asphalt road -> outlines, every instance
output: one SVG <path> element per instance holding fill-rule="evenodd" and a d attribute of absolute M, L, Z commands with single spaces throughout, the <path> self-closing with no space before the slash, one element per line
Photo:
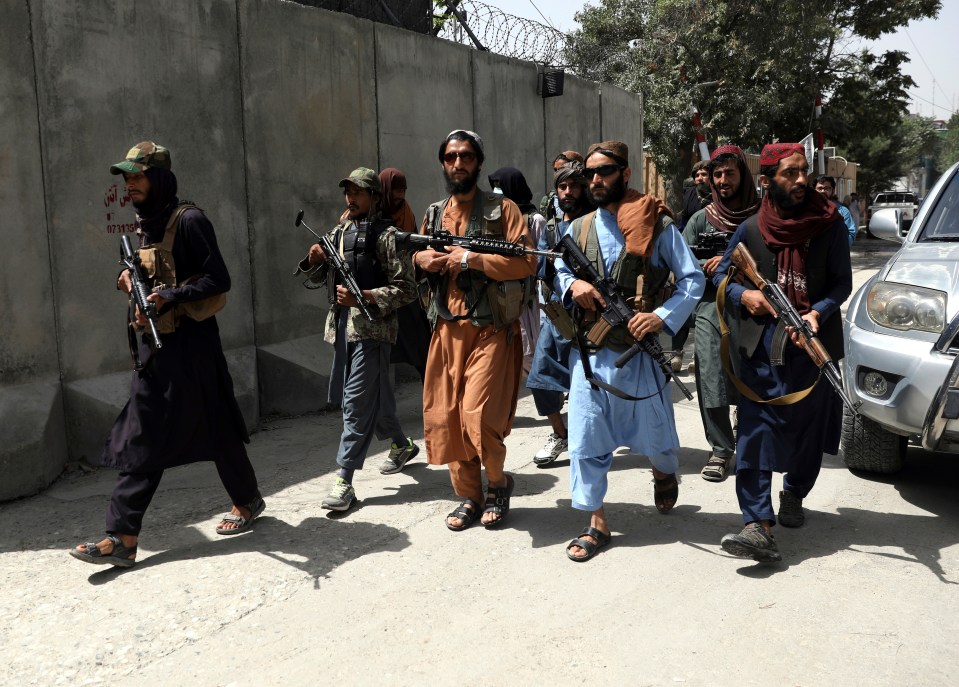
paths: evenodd
<path fill-rule="evenodd" d="M 586 524 L 587 516 L 570 508 L 567 457 L 542 470 L 530 460 L 549 432 L 524 395 L 508 446 L 507 468 L 517 479 L 512 511 L 503 529 L 449 532 L 442 522 L 454 503 L 447 472 L 416 459 L 401 475 L 381 476 L 375 469 L 388 447 L 379 442 L 355 482 L 362 503 L 346 514 L 332 517 L 318 507 L 332 480 L 341 418 L 331 412 L 268 420 L 254 436 L 250 450 L 268 506 L 252 533 L 218 538 L 212 528 L 228 503 L 211 463 L 169 470 L 147 516 L 137 566 L 128 571 L 90 567 L 67 556 L 67 548 L 97 535 L 115 475 L 110 471 L 70 472 L 41 495 L 0 505 L 0 685 L 76 685 L 493 685 L 947 685 L 957 678 L 959 623 L 959 461 L 911 448 L 905 470 L 891 479 L 852 474 L 834 456 L 826 456 L 820 481 L 806 501 L 808 523 L 799 530 L 776 529 L 784 562 L 768 566 L 729 557 L 718 547 L 721 536 L 742 527 L 732 482 L 706 483 L 697 474 L 708 454 L 695 401 L 675 403 L 683 478 L 678 506 L 664 517 L 655 510 L 648 461 L 628 454 L 615 458 L 607 503 L 614 543 L 587 564 L 568 562 L 563 547 Z M 855 252 L 856 282 L 861 284 L 895 247 L 863 240 Z M 419 383 L 399 386 L 400 415 L 418 442 L 421 435 Z"/>

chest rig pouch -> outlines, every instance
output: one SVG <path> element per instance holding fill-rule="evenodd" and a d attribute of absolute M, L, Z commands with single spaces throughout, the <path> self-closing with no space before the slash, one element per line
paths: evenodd
<path fill-rule="evenodd" d="M 652 312 L 672 296 L 675 288 L 669 268 L 654 266 L 652 256 L 641 256 L 628 253 L 624 246 L 607 276 L 616 283 L 623 296 L 636 312 Z M 624 326 L 611 327 L 596 311 L 583 311 L 579 318 L 579 336 L 593 347 L 607 346 L 616 351 L 624 351 L 631 347 L 634 340 Z M 575 220 L 570 230 L 571 235 L 602 276 L 607 277 L 605 262 L 601 253 L 595 226 L 595 211 Z M 652 246 L 673 219 L 663 213 L 658 219 L 653 231 Z"/>
<path fill-rule="evenodd" d="M 199 279 L 201 275 L 194 275 L 182 281 L 177 281 L 175 263 L 172 250 L 182 215 L 189 209 L 200 209 L 192 203 L 184 201 L 175 209 L 167 223 L 162 241 L 158 243 L 143 245 L 138 251 L 143 271 L 154 292 L 177 286 L 189 285 Z M 164 310 L 158 317 L 158 329 L 161 334 L 168 334 L 176 330 L 181 317 L 185 316 L 197 321 L 202 321 L 211 317 L 221 310 L 226 305 L 226 294 L 222 293 L 197 301 L 177 304 Z"/>
<path fill-rule="evenodd" d="M 386 286 L 388 282 L 382 266 L 377 256 L 377 244 L 381 233 L 390 226 L 390 222 L 382 219 L 355 222 L 346 220 L 336 227 L 333 242 L 349 265 L 360 288 L 364 290 Z M 340 283 L 334 270 L 329 270 L 327 277 L 327 289 L 331 304 L 335 302 L 336 286 Z"/>
<path fill-rule="evenodd" d="M 437 317 L 450 321 L 469 319 L 474 326 L 483 327 L 492 325 L 495 331 L 504 329 L 518 319 L 525 308 L 531 307 L 535 292 L 533 276 L 521 279 L 501 281 L 490 279 L 480 270 L 469 269 L 460 273 L 457 278 L 457 285 L 466 295 L 467 312 L 463 315 L 454 315 L 449 311 L 446 299 L 450 276 L 444 274 L 433 282 L 434 295 L 428 310 L 428 316 L 434 327 Z M 478 193 L 474 201 L 465 236 L 504 239 L 502 223 L 502 197 L 496 194 Z M 448 198 L 442 202 L 431 205 L 428 210 L 427 223 L 430 233 L 437 234 L 442 230 L 442 217 L 449 202 Z"/>

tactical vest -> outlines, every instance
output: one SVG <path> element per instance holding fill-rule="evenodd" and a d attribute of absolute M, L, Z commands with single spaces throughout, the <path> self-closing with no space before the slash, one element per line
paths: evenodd
<path fill-rule="evenodd" d="M 664 303 L 673 293 L 674 287 L 670 280 L 671 272 L 670 268 L 654 266 L 652 257 L 634 255 L 626 252 L 625 244 L 614 264 L 609 277 L 614 281 L 627 301 L 631 301 L 636 312 L 651 312 Z M 605 262 L 601 254 L 595 226 L 596 210 L 574 220 L 570 228 L 570 235 L 580 246 L 587 257 L 602 276 L 607 277 Z M 602 345 L 617 351 L 628 349 L 635 341 L 625 327 L 619 326 L 611 330 Z M 673 220 L 663 213 L 658 219 L 653 231 L 651 246 Z M 583 340 L 595 321 L 595 315 L 590 318 L 591 311 L 587 311 L 587 315 L 579 325 Z M 586 231 L 582 231 L 585 223 Z"/>
<path fill-rule="evenodd" d="M 151 290 L 156 291 L 189 284 L 199 279 L 201 275 L 194 275 L 182 281 L 177 280 L 175 263 L 172 250 L 181 218 L 186 211 L 192 209 L 202 212 L 196 205 L 188 201 L 182 201 L 172 213 L 165 228 L 163 238 L 159 243 L 142 245 L 138 251 L 142 268 Z M 181 317 L 185 316 L 199 322 L 212 317 L 226 305 L 226 293 L 221 293 L 201 300 L 184 303 L 178 303 L 164 311 L 158 318 L 158 331 L 162 334 L 168 334 L 176 330 Z"/>
<path fill-rule="evenodd" d="M 806 258 L 806 272 L 809 303 L 814 304 L 826 295 L 830 286 L 827 270 L 827 260 L 830 243 L 827 232 L 809 242 Z M 767 247 L 761 236 L 758 223 L 758 215 L 754 215 L 745 221 L 745 242 L 748 249 L 755 259 L 760 273 L 767 279 L 777 282 L 778 272 L 776 254 Z M 843 351 L 842 322 L 837 312 L 820 322 L 818 337 L 834 360 L 840 360 L 844 355 Z M 738 334 L 739 346 L 742 352 L 747 358 L 751 357 L 762 336 L 765 325 L 763 320 L 742 314 Z"/>
<path fill-rule="evenodd" d="M 493 326 L 495 332 L 505 328 L 520 317 L 524 308 L 531 307 L 534 296 L 534 277 L 530 276 L 523 279 L 500 281 L 490 279 L 481 270 L 469 269 L 460 274 L 457 280 L 460 287 L 466 295 L 467 313 L 463 315 L 451 315 L 447 306 L 449 274 L 440 275 L 434 282 L 434 295 L 428 311 L 428 316 L 434 329 L 437 317 L 450 321 L 469 319 L 474 326 L 480 327 Z M 504 240 L 504 233 L 502 223 L 502 195 L 478 192 L 473 202 L 465 236 L 489 238 Z M 427 213 L 427 225 L 431 233 L 436 234 L 442 231 L 442 217 L 449 202 L 449 198 L 429 206 Z M 478 200 L 481 204 L 481 212 L 477 212 Z"/>
<path fill-rule="evenodd" d="M 392 225 L 390 220 L 377 218 L 369 222 L 356 223 L 351 220 L 342 221 L 334 230 L 338 232 L 334 238 L 334 243 L 340 250 L 342 257 L 348 262 L 361 289 L 366 290 L 386 286 L 388 281 L 385 271 L 377 255 L 377 245 L 380 235 Z"/>

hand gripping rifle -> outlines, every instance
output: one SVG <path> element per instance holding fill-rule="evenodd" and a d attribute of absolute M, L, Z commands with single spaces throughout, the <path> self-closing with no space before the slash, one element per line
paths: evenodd
<path fill-rule="evenodd" d="M 300 209 L 295 220 L 295 226 L 303 226 L 315 236 L 325 255 L 328 265 L 334 272 L 338 279 L 354 298 L 357 302 L 357 306 L 365 317 L 372 322 L 374 318 L 366 304 L 361 290 L 349 264 L 339 253 L 328 235 L 320 235 L 303 222 L 304 211 Z M 334 298 L 336 294 L 331 294 Z"/>
<path fill-rule="evenodd" d="M 153 347 L 157 349 L 163 348 L 157 327 L 158 315 L 155 304 L 147 299 L 150 292 L 143 275 L 139 253 L 133 249 L 132 243 L 129 235 L 124 233 L 121 237 L 121 258 L 120 263 L 127 268 L 131 283 L 131 297 L 139 310 L 146 318 L 151 334 Z M 140 370 L 139 361 L 135 358 L 135 367 Z M 135 352 L 133 345 L 131 345 L 131 351 Z"/>
<path fill-rule="evenodd" d="M 606 304 L 596 324 L 587 336 L 593 342 L 600 342 L 613 327 L 620 326 L 625 327 L 636 312 L 627 303 L 615 281 L 607 277 L 602 277 L 570 235 L 566 234 L 555 249 L 561 253 L 564 261 L 577 278 L 586 281 L 599 291 Z M 637 341 L 615 361 L 615 365 L 620 368 L 641 351 L 646 352 L 656 362 L 667 379 L 671 378 L 686 398 L 691 401 L 693 397 L 686 385 L 673 374 L 667 357 L 656 337 L 646 336 L 641 340 Z"/>
<path fill-rule="evenodd" d="M 799 334 L 799 344 L 807 353 L 848 408 L 856 415 L 859 404 L 854 404 L 846 393 L 837 367 L 827 350 L 795 307 L 788 299 L 778 283 L 767 281 L 759 271 L 757 263 L 744 244 L 740 243 L 735 247 L 730 257 L 732 262 L 741 273 L 761 291 L 763 295 L 776 312 L 779 319 Z"/>
<path fill-rule="evenodd" d="M 505 240 L 479 237 L 459 236 L 446 231 L 442 231 L 434 234 L 421 234 L 409 232 L 396 232 L 395 239 L 398 248 L 415 251 L 431 248 L 445 253 L 448 247 L 461 247 L 471 252 L 481 254 L 491 254 L 521 257 L 530 254 L 552 258 L 560 257 L 555 251 L 544 251 L 527 248 L 520 243 L 513 243 Z"/>

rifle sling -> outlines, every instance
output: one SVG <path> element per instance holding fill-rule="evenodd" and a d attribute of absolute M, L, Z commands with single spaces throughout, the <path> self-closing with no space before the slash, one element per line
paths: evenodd
<path fill-rule="evenodd" d="M 585 378 L 592 387 L 604 390 L 623 400 L 632 401 L 639 401 L 646 400 L 661 394 L 669 380 L 666 378 L 663 385 L 658 388 L 654 393 L 641 397 L 636 397 L 608 383 L 593 376 L 591 366 L 588 355 L 589 349 L 586 344 L 579 327 L 577 327 L 576 339 L 575 343 L 580 353 L 580 357 L 582 361 Z"/>
<path fill-rule="evenodd" d="M 724 317 L 726 287 L 732 275 L 731 271 L 723 280 L 718 290 L 716 304 L 721 333 L 720 356 L 722 365 L 730 380 L 739 392 L 746 398 L 756 403 L 782 406 L 795 404 L 808 396 L 819 382 L 822 376 L 822 369 L 814 383 L 805 389 L 770 399 L 763 399 L 734 374 L 730 364 L 729 341 L 729 330 Z"/>

